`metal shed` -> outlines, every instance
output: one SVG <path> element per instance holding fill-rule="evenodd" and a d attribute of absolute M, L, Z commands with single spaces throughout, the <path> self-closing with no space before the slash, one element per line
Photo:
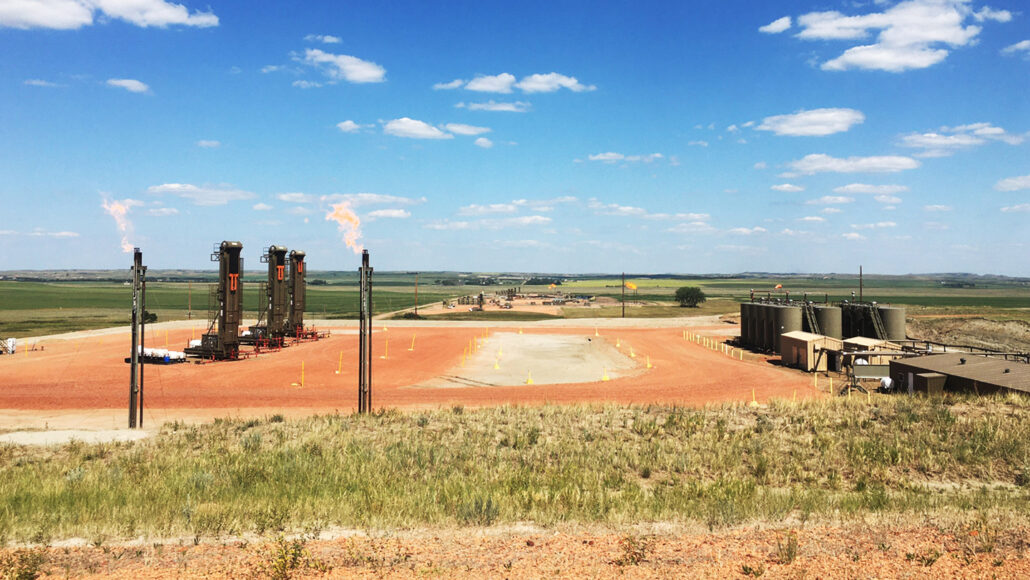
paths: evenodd
<path fill-rule="evenodd" d="M 781 334 L 781 359 L 783 364 L 807 371 L 824 371 L 835 366 L 830 357 L 836 357 L 838 352 L 842 349 L 842 341 L 831 337 L 800 331 L 794 331 Z"/>
<path fill-rule="evenodd" d="M 947 392 L 965 391 L 980 394 L 1011 391 L 1030 394 L 1030 365 L 1019 361 L 977 355 L 966 353 L 948 353 L 890 361 L 890 375 L 897 385 L 912 392 L 932 377 L 923 377 L 923 381 L 917 380 L 917 375 L 939 374 L 945 376 L 943 390 Z"/>

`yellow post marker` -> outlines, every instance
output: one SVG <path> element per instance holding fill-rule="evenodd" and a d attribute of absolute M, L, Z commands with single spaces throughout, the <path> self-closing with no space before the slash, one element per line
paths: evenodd
<path fill-rule="evenodd" d="M 495 358 L 494 370 L 498 370 L 500 369 L 499 364 L 499 359 Z"/>
<path fill-rule="evenodd" d="M 338 368 L 335 373 L 336 374 L 340 374 L 342 370 L 342 363 L 343 353 L 344 352 L 340 351 L 338 363 Z"/>
<path fill-rule="evenodd" d="M 519 335 L 523 334 L 523 330 L 522 327 L 519 327 L 518 332 Z"/>
<path fill-rule="evenodd" d="M 168 330 L 166 330 L 165 335 L 165 348 L 168 349 L 169 347 L 169 335 Z"/>
<path fill-rule="evenodd" d="M 632 358 L 636 358 L 636 355 L 632 347 L 630 347 L 630 357 Z"/>
<path fill-rule="evenodd" d="M 410 351 L 414 351 L 415 341 L 416 335 L 417 334 L 413 333 L 411 344 L 411 345 L 408 350 Z"/>
<path fill-rule="evenodd" d="M 499 346 L 497 354 L 498 359 L 499 358 L 503 356 L 502 347 Z"/>
<path fill-rule="evenodd" d="M 650 361 L 649 354 L 647 357 L 646 367 L 647 369 L 651 369 L 652 367 L 652 365 Z"/>
<path fill-rule="evenodd" d="M 743 350 L 741 350 L 740 353 L 740 360 L 743 361 Z"/>
<path fill-rule="evenodd" d="M 388 359 L 388 346 L 389 342 L 388 337 L 385 341 L 384 356 L 383 354 L 380 358 L 385 360 Z"/>
<path fill-rule="evenodd" d="M 830 377 L 829 382 L 829 392 L 832 393 L 833 389 L 833 379 L 834 378 Z"/>
<path fill-rule="evenodd" d="M 616 348 L 621 348 L 621 339 L 617 338 Z"/>
<path fill-rule="evenodd" d="M 527 378 L 525 382 L 525 384 L 530 385 L 534 384 L 534 382 L 531 375 L 531 371 L 527 371 Z"/>
<path fill-rule="evenodd" d="M 813 377 L 813 385 L 814 389 L 818 390 L 818 375 L 816 372 Z"/>
<path fill-rule="evenodd" d="M 610 379 L 605 367 L 602 370 L 602 374 L 601 381 L 609 381 Z"/>
<path fill-rule="evenodd" d="M 752 393 L 752 402 L 748 404 L 752 407 L 757 407 L 758 405 L 756 398 L 755 391 L 753 388 Z"/>
<path fill-rule="evenodd" d="M 797 393 L 796 388 L 793 392 L 793 402 L 796 402 L 797 398 Z"/>
<path fill-rule="evenodd" d="M 595 337 L 599 337 L 599 335 L 597 327 L 595 327 Z"/>
<path fill-rule="evenodd" d="M 687 336 L 686 337 L 686 332 L 684 329 L 683 334 L 683 339 L 686 340 Z"/>

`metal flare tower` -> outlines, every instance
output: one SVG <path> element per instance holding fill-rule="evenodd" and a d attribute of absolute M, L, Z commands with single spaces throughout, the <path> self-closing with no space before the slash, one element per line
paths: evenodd
<path fill-rule="evenodd" d="M 306 271 L 305 258 L 306 252 L 295 250 L 289 253 L 289 308 L 288 317 L 286 325 L 286 332 L 291 336 L 300 338 L 304 333 L 304 317 L 306 293 L 306 283 L 305 279 Z"/>

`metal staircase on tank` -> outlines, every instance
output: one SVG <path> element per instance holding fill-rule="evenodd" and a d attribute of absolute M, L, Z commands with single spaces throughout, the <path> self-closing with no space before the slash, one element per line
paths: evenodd
<path fill-rule="evenodd" d="M 881 317 L 879 311 L 874 305 L 868 308 L 870 312 L 870 317 L 872 321 L 876 338 L 880 340 L 887 340 L 887 334 Z"/>
<path fill-rule="evenodd" d="M 810 302 L 805 301 L 803 307 L 804 316 L 807 317 L 809 330 L 813 334 L 821 335 L 822 334 L 816 318 L 814 309 Z"/>

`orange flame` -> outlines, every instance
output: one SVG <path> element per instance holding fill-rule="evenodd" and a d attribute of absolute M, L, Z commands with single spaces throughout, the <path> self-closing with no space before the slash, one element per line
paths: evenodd
<path fill-rule="evenodd" d="M 782 289 L 782 284 L 777 284 L 774 289 Z"/>
<path fill-rule="evenodd" d="M 637 285 L 631 282 L 626 282 L 625 287 L 631 290 L 637 290 Z"/>
<path fill-rule="evenodd" d="M 115 219 L 118 230 L 122 235 L 120 246 L 123 252 L 128 253 L 132 253 L 134 249 L 133 244 L 129 242 L 129 237 L 133 232 L 133 227 L 127 216 L 131 204 L 114 200 L 103 199 L 102 208 Z"/>
<path fill-rule="evenodd" d="M 332 205 L 332 211 L 327 214 L 325 219 L 337 222 L 339 231 L 343 233 L 343 239 L 346 245 L 350 248 L 357 254 L 361 254 L 362 246 L 357 242 L 361 235 L 360 226 L 360 220 L 356 214 L 351 210 L 348 202 L 342 202 Z"/>

